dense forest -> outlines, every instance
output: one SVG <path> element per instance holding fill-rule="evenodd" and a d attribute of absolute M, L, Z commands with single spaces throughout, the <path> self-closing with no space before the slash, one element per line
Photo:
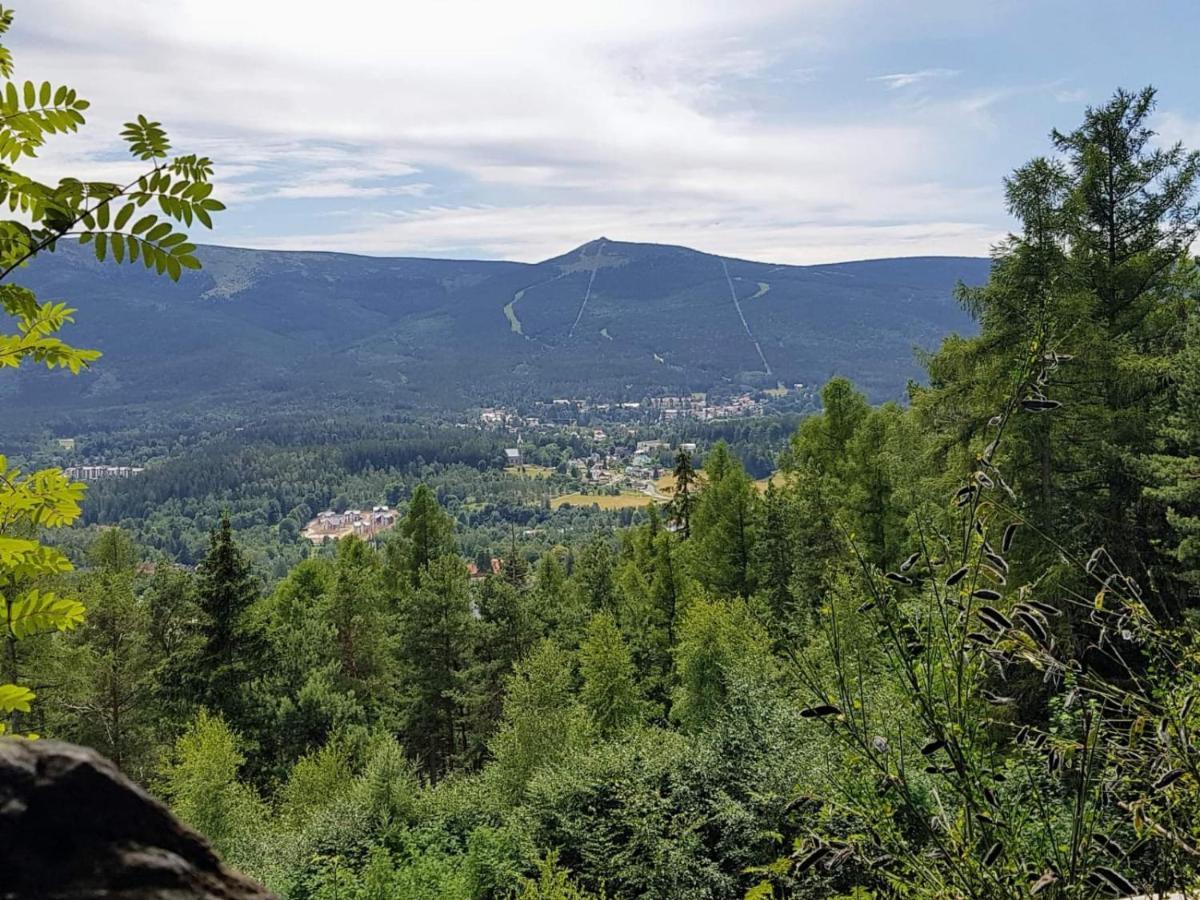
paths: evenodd
<path fill-rule="evenodd" d="M 256 573 L 267 585 L 286 576 L 291 566 L 317 551 L 303 535 L 304 526 L 322 509 L 369 508 L 379 503 L 403 509 L 418 484 L 427 484 L 456 523 L 459 550 L 471 560 L 485 560 L 512 549 L 512 529 L 519 529 L 525 538 L 520 549 L 531 564 L 546 550 L 585 540 L 597 531 L 629 524 L 636 515 L 633 509 L 606 510 L 587 506 L 552 507 L 552 498 L 587 488 L 572 461 L 611 451 L 614 438 L 594 440 L 591 428 L 549 429 L 520 434 L 435 422 L 413 422 L 345 413 L 331 417 L 289 416 L 232 428 L 148 432 L 126 422 L 76 437 L 68 453 L 49 440 L 29 441 L 11 459 L 23 469 L 102 463 L 147 467 L 137 478 L 97 481 L 89 486 L 84 512 L 73 528 L 51 534 L 51 541 L 77 563 L 86 560 L 86 548 L 101 528 L 118 524 L 131 535 L 149 562 L 168 561 L 191 567 L 204 558 L 210 532 L 226 513 Z M 770 477 L 800 417 L 788 414 L 738 420 L 641 425 L 622 440 L 628 445 L 640 438 L 660 440 L 665 444 L 696 443 L 704 450 L 722 439 L 754 478 Z M 504 447 L 519 445 L 526 463 L 539 469 L 540 477 L 523 477 L 505 469 Z M 655 451 L 655 466 L 670 472 L 673 454 L 665 449 Z"/>
<path fill-rule="evenodd" d="M 487 472 L 497 449 L 481 437 L 405 427 L 384 443 L 357 433 L 334 467 L 349 474 L 408 472 L 399 527 L 375 544 L 344 537 L 333 550 L 275 570 L 253 564 L 236 526 L 256 524 L 234 488 L 278 482 L 257 511 L 274 527 L 338 489 L 304 474 L 334 451 L 259 433 L 249 445 L 210 444 L 128 492 L 84 491 L 52 467 L 23 472 L 0 457 L 0 589 L 5 617 L 1 704 L 5 730 L 95 746 L 205 835 L 228 860 L 288 899 L 813 897 L 1085 898 L 1200 888 L 1199 654 L 1194 639 L 1200 588 L 1200 282 L 1190 247 L 1200 231 L 1200 155 L 1154 141 L 1151 90 L 1117 93 L 1004 182 L 1017 231 L 996 248 L 988 284 L 959 293 L 980 334 L 950 338 L 924 360 L 928 376 L 903 405 L 872 406 L 848 379 L 831 380 L 776 460 L 782 476 L 760 492 L 738 453 L 718 439 L 698 463 L 680 450 L 670 502 L 619 528 L 606 521 L 558 546 L 532 549 L 513 538 L 495 573 L 469 577 L 462 532 L 430 470 Z M 55 337 L 72 311 L 8 282 L 22 262 L 80 228 L 100 260 L 136 254 L 167 277 L 198 264 L 180 231 L 214 213 L 208 160 L 171 156 L 159 125 L 141 118 L 125 134 L 148 173 L 131 187 L 70 181 L 48 187 L 5 170 L 3 184 L 34 224 L 6 222 L 0 247 L 0 304 L 17 331 L 0 337 L 0 364 L 79 368 L 102 360 Z M 86 107 L 70 90 L 31 84 L 7 95 L 0 150 L 11 163 L 50 134 L 76 128 Z M 206 528 L 203 547 L 157 543 L 120 527 L 90 528 L 77 565 L 51 541 L 75 521 L 145 517 L 161 506 Z M 168 557 L 194 553 L 194 570 Z"/>

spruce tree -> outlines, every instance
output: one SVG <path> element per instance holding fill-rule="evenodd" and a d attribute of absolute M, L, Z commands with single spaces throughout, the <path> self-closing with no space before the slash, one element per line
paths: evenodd
<path fill-rule="evenodd" d="M 420 570 L 418 585 L 403 601 L 398 651 L 403 668 L 402 675 L 404 742 L 407 749 L 420 757 L 428 773 L 436 779 L 449 772 L 467 742 L 462 702 L 470 656 L 474 622 L 466 567 L 457 556 L 442 556 Z"/>
<path fill-rule="evenodd" d="M 405 517 L 400 524 L 399 533 L 402 540 L 398 563 L 402 572 L 413 586 L 417 584 L 421 573 L 436 559 L 456 552 L 453 519 L 443 511 L 431 489 L 426 484 L 419 484 L 414 491 Z"/>
<path fill-rule="evenodd" d="M 259 587 L 248 562 L 234 541 L 229 515 L 224 513 L 218 528 L 211 533 L 209 551 L 198 567 L 196 599 L 202 615 L 201 632 L 204 640 L 193 676 L 193 695 L 197 703 L 233 722 L 241 721 L 243 711 L 241 705 L 242 687 L 261 663 L 262 642 L 245 620 L 245 613 L 258 597 Z"/>

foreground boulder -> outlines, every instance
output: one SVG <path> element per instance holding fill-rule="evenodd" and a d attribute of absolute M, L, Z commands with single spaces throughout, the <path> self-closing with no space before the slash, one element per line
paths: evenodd
<path fill-rule="evenodd" d="M 270 900 L 273 895 L 245 877 L 224 866 L 206 841 L 175 819 L 165 807 L 119 773 L 113 764 L 93 751 L 61 742 L 0 739 L 0 898 L 143 900 Z"/>

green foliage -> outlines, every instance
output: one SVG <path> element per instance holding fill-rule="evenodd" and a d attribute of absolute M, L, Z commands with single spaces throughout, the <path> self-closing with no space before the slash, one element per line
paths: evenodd
<path fill-rule="evenodd" d="M 508 683 L 501 725 L 490 747 L 496 759 L 490 770 L 502 795 L 511 802 L 521 798 L 531 778 L 539 768 L 555 764 L 582 743 L 586 734 L 585 715 L 572 696 L 569 657 L 550 640 L 539 644 L 515 670 Z"/>
<path fill-rule="evenodd" d="M 615 621 L 610 613 L 600 612 L 592 618 L 579 651 L 579 666 L 582 685 L 579 697 L 583 705 L 587 708 L 600 735 L 606 737 L 617 735 L 636 724 L 644 712 L 644 705 L 635 682 L 633 663 Z"/>
<path fill-rule="evenodd" d="M 537 878 L 525 879 L 517 900 L 588 900 L 589 895 L 580 890 L 572 884 L 569 871 L 557 866 L 557 853 L 551 852 L 539 863 Z"/>
<path fill-rule="evenodd" d="M 234 541 L 230 521 L 226 515 L 211 535 L 209 552 L 197 570 L 197 604 L 203 617 L 201 629 L 204 639 L 196 671 L 191 674 L 192 689 L 197 703 L 218 712 L 232 721 L 241 721 L 243 715 L 243 686 L 256 663 L 260 664 L 257 635 L 245 616 L 258 594 L 259 589 L 247 562 Z"/>
<path fill-rule="evenodd" d="M 698 500 L 691 524 L 692 536 L 688 549 L 693 561 L 693 568 L 702 584 L 717 595 L 729 597 L 749 597 L 756 589 L 756 575 L 753 563 L 753 548 L 755 544 L 760 499 L 753 483 L 738 461 L 730 455 L 724 443 L 720 441 L 705 461 L 706 485 Z"/>
<path fill-rule="evenodd" d="M 19 713 L 28 713 L 35 694 L 29 688 L 16 683 L 21 678 L 17 643 L 39 634 L 73 629 L 82 621 L 85 610 L 81 603 L 54 590 L 39 587 L 39 582 L 58 576 L 72 568 L 69 560 L 60 552 L 39 543 L 35 536 L 40 528 L 60 528 L 71 523 L 78 515 L 84 486 L 70 483 L 59 470 L 47 469 L 26 474 L 11 465 L 0 455 L 0 600 L 3 604 L 3 635 L 5 646 L 4 677 L 15 683 L 0 684 L 0 712 L 9 721 L 0 723 L 0 734 L 15 729 Z"/>
<path fill-rule="evenodd" d="M 1188 607 L 1195 607 L 1200 599 L 1200 308 L 1192 305 L 1184 345 L 1172 363 L 1173 376 L 1177 384 L 1174 410 L 1161 428 L 1162 447 L 1147 457 L 1150 484 L 1149 496 L 1165 505 L 1167 521 L 1172 532 L 1164 542 L 1163 550 L 1174 564 L 1175 574 L 1189 595 Z"/>
<path fill-rule="evenodd" d="M 673 519 L 678 525 L 684 539 L 689 539 L 691 532 L 691 520 L 695 499 L 694 495 L 697 483 L 697 475 L 693 467 L 691 454 L 681 448 L 677 455 L 673 472 L 674 478 L 674 490 L 670 505 L 670 512 Z"/>
<path fill-rule="evenodd" d="M 70 236 L 94 242 L 98 259 L 103 260 L 109 243 L 119 262 L 128 250 L 131 261 L 139 249 L 146 264 L 177 280 L 184 268 L 200 268 L 185 234 L 176 230 L 171 220 L 191 222 L 196 206 L 205 207 L 203 222 L 210 226 L 209 212 L 224 208 L 211 195 L 211 162 L 193 157 L 166 162 L 156 159 L 153 170 L 127 186 L 65 178 L 53 186 L 36 181 L 13 168 L 23 157 L 34 157 L 50 136 L 78 131 L 89 105 L 73 88 L 48 82 L 14 82 L 11 51 L 0 46 L 0 158 L 8 163 L 0 171 L 0 202 L 15 218 L 0 220 L 0 312 L 15 323 L 16 333 L 0 333 L 0 368 L 16 368 L 28 361 L 50 369 L 65 368 L 75 375 L 98 358 L 99 352 L 71 347 L 55 335 L 73 320 L 74 310 L 62 303 L 40 302 L 32 291 L 11 283 L 8 278 L 43 251 L 53 251 L 58 241 Z M 64 556 L 38 543 L 38 528 L 62 528 L 78 518 L 82 486 L 70 484 L 60 471 L 47 469 L 23 476 L 0 455 L 0 594 L 5 614 L 3 637 L 7 645 L 5 678 L 19 679 L 17 643 L 41 632 L 71 630 L 83 619 L 84 607 L 77 601 L 38 587 L 36 581 L 65 572 L 71 567 Z M 18 713 L 29 713 L 33 691 L 15 684 L 0 685 L 0 713 L 8 718 L 0 730 L 14 728 Z M 166 219 L 138 239 L 125 229 L 133 209 L 157 199 Z M 14 18 L 11 10 L 0 8 L 0 34 L 8 31 Z M 147 133 L 131 146 L 136 157 L 149 158 L 141 152 L 151 124 L 140 118 Z M 166 135 L 154 125 L 153 146 L 166 152 Z M 122 197 L 129 201 L 111 222 L 111 208 Z"/>
<path fill-rule="evenodd" d="M 179 816 L 206 836 L 221 853 L 236 864 L 245 864 L 248 860 L 245 851 L 256 831 L 264 822 L 264 811 L 261 800 L 247 787 L 238 780 L 238 771 L 244 761 L 234 734 L 220 717 L 211 715 L 202 710 L 175 743 L 163 774 L 164 792 Z"/>
<path fill-rule="evenodd" d="M 47 664 L 53 689 L 45 712 L 48 728 L 58 736 L 96 747 L 130 775 L 145 781 L 153 770 L 155 727 L 160 723 L 156 689 L 164 676 L 166 657 L 159 654 L 151 636 L 151 609 L 145 597 L 138 595 L 135 575 L 136 555 L 128 536 L 118 529 L 108 529 L 94 542 L 88 554 L 95 568 L 89 577 L 79 579 L 78 593 L 88 608 L 87 627 L 75 629 L 67 639 L 56 642 Z M 60 714 L 64 707 L 70 714 Z"/>
<path fill-rule="evenodd" d="M 431 490 L 422 483 L 414 492 L 406 515 L 398 530 L 403 542 L 400 555 L 402 571 L 414 585 L 418 583 L 422 572 L 435 560 L 455 552 L 454 523 L 441 508 Z"/>
<path fill-rule="evenodd" d="M 422 758 L 425 768 L 435 777 L 446 774 L 464 748 L 460 725 L 463 716 L 462 701 L 469 659 L 472 616 L 466 567 L 457 556 L 442 556 L 420 569 L 417 586 L 403 599 L 400 613 L 401 625 L 398 653 L 404 673 L 405 692 L 402 710 L 407 748 Z"/>
<path fill-rule="evenodd" d="M 689 606 L 681 621 L 679 639 L 675 649 L 678 678 L 673 714 L 685 729 L 698 731 L 709 725 L 725 713 L 731 685 L 737 679 L 765 679 L 770 677 L 769 639 L 744 601 L 714 601 L 699 599 Z"/>

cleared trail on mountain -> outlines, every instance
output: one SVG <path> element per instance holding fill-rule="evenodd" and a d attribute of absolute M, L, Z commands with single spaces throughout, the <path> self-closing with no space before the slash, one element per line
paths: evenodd
<path fill-rule="evenodd" d="M 528 340 L 535 340 L 539 343 L 545 343 L 524 333 L 522 324 L 516 313 L 516 305 L 525 295 L 527 291 L 546 285 L 565 277 L 565 274 L 560 274 L 551 278 L 523 287 L 514 294 L 512 300 L 504 306 L 503 311 L 512 332 L 521 336 Z"/>
<path fill-rule="evenodd" d="M 772 370 L 764 354 L 758 341 L 750 328 L 744 315 L 728 270 L 726 262 L 722 257 L 721 263 L 725 278 L 728 285 L 733 303 L 743 326 L 763 364 L 765 374 L 772 375 Z M 759 296 L 766 291 L 760 291 Z"/>
<path fill-rule="evenodd" d="M 597 248 L 587 287 L 580 307 L 575 320 L 568 333 L 568 339 L 572 338 L 575 330 L 580 321 L 588 303 L 598 268 L 600 267 L 600 258 L 602 254 L 604 241 L 599 241 Z"/>

